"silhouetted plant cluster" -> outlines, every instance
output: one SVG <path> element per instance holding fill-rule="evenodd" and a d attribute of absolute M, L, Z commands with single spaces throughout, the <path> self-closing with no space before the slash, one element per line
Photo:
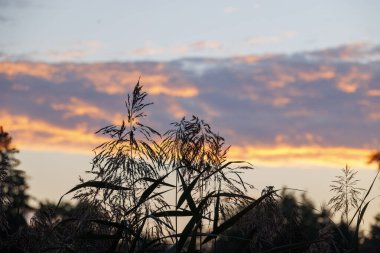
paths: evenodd
<path fill-rule="evenodd" d="M 212 252 L 216 253 L 229 252 L 359 252 L 360 247 L 365 252 L 376 252 L 380 244 L 380 218 L 376 217 L 376 223 L 372 226 L 370 236 L 360 236 L 360 225 L 367 208 L 371 201 L 367 199 L 373 187 L 379 171 L 367 191 L 357 187 L 356 173 L 347 166 L 332 184 L 331 189 L 335 195 L 330 201 L 332 214 L 327 206 L 318 212 L 303 193 L 300 200 L 286 190 L 275 189 L 271 186 L 266 187 L 258 198 L 247 196 L 248 190 L 254 186 L 244 181 L 243 172 L 253 169 L 252 165 L 243 161 L 227 161 L 228 149 L 222 136 L 214 132 L 209 124 L 195 116 L 172 123 L 171 129 L 164 133 L 160 133 L 144 123 L 145 111 L 151 103 L 146 103 L 147 95 L 138 82 L 131 95 L 127 96 L 125 103 L 127 118 L 118 125 L 109 125 L 96 132 L 109 137 L 107 141 L 96 148 L 91 170 L 87 172 L 91 179 L 87 181 L 80 179 L 80 183 L 64 194 L 57 205 L 53 203 L 41 203 L 39 209 L 33 210 L 28 205 L 27 187 L 24 173 L 15 169 L 17 162 L 12 155 L 17 151 L 11 145 L 11 137 L 0 128 L 0 183 L 0 225 L 1 231 L 0 252 L 124 252 L 133 253 L 142 252 Z M 76 207 L 61 201 L 64 196 L 72 193 L 77 201 Z M 331 219 L 333 213 L 341 213 L 341 224 L 336 224 Z M 25 215 L 33 212 L 30 224 L 26 224 Z M 371 161 L 379 162 L 375 153 Z M 22 222 L 12 225 L 21 216 Z"/>
<path fill-rule="evenodd" d="M 0 128 L 0 245 L 4 243 L 5 238 L 9 238 L 9 235 L 13 235 L 18 232 L 19 228 L 26 226 L 26 221 L 25 216 L 31 209 L 28 205 L 29 196 L 26 193 L 27 186 L 24 171 L 18 170 L 15 168 L 19 165 L 19 161 L 14 155 L 19 151 L 12 146 L 12 139 L 6 131 L 5 133 L 1 125 Z"/>

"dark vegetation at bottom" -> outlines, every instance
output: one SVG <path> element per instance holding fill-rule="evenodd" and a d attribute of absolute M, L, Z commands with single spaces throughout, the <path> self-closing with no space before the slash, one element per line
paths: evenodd
<path fill-rule="evenodd" d="M 380 152 L 373 154 L 370 161 L 379 164 L 379 170 L 367 189 L 357 188 L 356 172 L 346 166 L 330 187 L 335 195 L 323 209 L 318 211 L 304 193 L 298 199 L 290 189 L 275 189 L 269 186 L 262 190 L 261 195 L 256 198 L 247 195 L 248 190 L 254 187 L 243 180 L 245 172 L 254 168 L 247 162 L 227 160 L 228 147 L 224 145 L 224 139 L 213 131 L 209 125 L 195 116 L 189 120 L 184 118 L 179 122 L 171 124 L 172 129 L 163 134 L 144 124 L 145 108 L 151 104 L 145 102 L 147 94 L 138 83 L 126 101 L 127 119 L 118 126 L 112 124 L 101 129 L 96 133 L 108 136 L 110 140 L 98 146 L 89 172 L 92 177 L 89 181 L 81 180 L 79 184 L 63 195 L 59 203 L 41 203 L 38 209 L 28 205 L 30 197 L 27 193 L 27 186 L 24 172 L 16 169 L 19 162 L 14 156 L 17 150 L 12 147 L 10 136 L 0 127 L 0 252 L 123 252 L 127 253 L 142 252 L 213 252 L 217 253 L 238 252 L 309 252 L 365 252 L 371 253 L 380 252 L 380 212 L 376 217 L 368 235 L 362 235 L 360 228 L 364 215 L 372 200 L 367 198 L 373 188 L 380 170 Z M 64 196 L 74 193 L 75 205 L 61 201 Z M 330 218 L 335 214 L 341 215 L 341 223 L 334 223 Z M 29 224 L 25 219 L 33 214 Z M 185 225 L 179 226 L 179 221 Z"/>

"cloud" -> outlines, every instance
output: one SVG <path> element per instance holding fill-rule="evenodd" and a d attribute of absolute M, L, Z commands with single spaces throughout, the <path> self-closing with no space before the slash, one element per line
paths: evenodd
<path fill-rule="evenodd" d="M 164 73 L 160 72 L 161 64 L 156 65 L 155 68 L 151 68 L 146 71 L 130 70 L 126 70 L 116 65 L 113 68 L 106 64 L 69 64 L 61 65 L 33 63 L 0 62 L 0 73 L 11 79 L 21 76 L 29 76 L 39 78 L 56 83 L 61 83 L 66 81 L 71 78 L 78 78 L 82 81 L 85 80 L 99 92 L 111 95 L 120 94 L 124 94 L 134 86 L 134 82 L 140 78 L 148 92 L 153 95 L 165 94 L 169 96 L 184 97 L 190 97 L 197 96 L 199 92 L 198 88 L 193 85 L 189 81 L 177 79 L 175 87 L 170 84 L 171 80 L 171 76 Z M 14 89 L 17 89 L 14 84 Z"/>
<path fill-rule="evenodd" d="M 232 146 L 229 151 L 229 155 L 230 159 L 244 160 L 267 166 L 282 166 L 286 164 L 293 166 L 297 165 L 324 166 L 340 168 L 346 164 L 348 164 L 353 167 L 360 168 L 372 168 L 373 166 L 366 164 L 368 157 L 373 151 L 369 149 L 363 149 L 343 147 L 335 146 L 337 147 L 330 147 L 314 145 L 302 146 L 292 146 L 284 144 L 273 146 L 245 146 L 237 147 Z"/>
<path fill-rule="evenodd" d="M 223 8 L 223 12 L 227 14 L 235 13 L 239 11 L 240 9 L 236 7 L 231 6 L 227 6 Z"/>
<path fill-rule="evenodd" d="M 130 80 L 138 80 L 141 76 L 141 81 L 144 85 L 149 93 L 153 95 L 166 94 L 164 95 L 183 97 L 191 97 L 199 95 L 198 89 L 192 85 L 182 81 L 181 84 L 177 84 L 175 88 L 169 85 L 170 76 L 162 73 L 158 73 L 154 69 L 147 72 L 141 72 L 136 70 L 128 71 L 117 67 L 108 69 L 106 65 L 100 64 L 95 66 L 91 65 L 87 65 L 76 69 L 77 74 L 80 75 L 86 79 L 100 92 L 112 95 L 117 94 L 124 94 L 129 90 L 133 88 L 134 84 Z"/>
<path fill-rule="evenodd" d="M 247 55 L 237 56 L 232 58 L 235 64 L 244 63 L 250 64 L 254 64 L 259 62 L 269 60 L 273 58 L 276 59 L 278 58 L 278 55 L 268 54 L 263 54 L 261 55 Z"/>
<path fill-rule="evenodd" d="M 174 99 L 168 99 L 167 104 L 168 102 L 167 109 L 168 113 L 172 115 L 176 120 L 179 120 L 185 116 L 189 114 L 188 113 L 178 101 Z"/>
<path fill-rule="evenodd" d="M 375 89 L 371 90 L 368 90 L 367 93 L 368 96 L 380 96 L 380 89 Z"/>
<path fill-rule="evenodd" d="M 56 75 L 55 77 L 56 72 L 57 72 L 55 67 L 51 65 L 47 64 L 39 63 L 35 64 L 29 63 L 21 63 L 5 62 L 1 62 L 0 65 L 0 74 L 3 74 L 11 78 L 14 77 L 21 75 L 26 75 L 30 76 L 37 77 L 49 80 L 56 80 Z"/>
<path fill-rule="evenodd" d="M 55 102 L 51 104 L 52 108 L 55 110 L 60 111 L 64 111 L 63 117 L 66 118 L 75 117 L 79 117 L 83 116 L 88 117 L 95 119 L 103 119 L 112 122 L 114 117 L 109 113 L 103 110 L 94 104 L 87 102 L 75 97 L 71 97 L 67 100 L 69 101 L 61 102 Z"/>
<path fill-rule="evenodd" d="M 226 142 L 237 148 L 231 155 L 241 154 L 241 158 L 268 160 L 268 162 L 299 158 L 310 163 L 314 160 L 325 160 L 334 164 L 355 162 L 355 159 L 363 159 L 366 150 L 377 149 L 380 145 L 378 133 L 380 118 L 380 65 L 375 61 L 353 61 L 355 57 L 369 54 L 367 49 L 346 45 L 349 50 L 343 47 L 309 52 L 302 52 L 291 55 L 251 55 L 220 59 L 204 58 L 182 59 L 165 62 L 136 62 L 77 64 L 72 63 L 48 64 L 25 62 L 0 62 L 0 82 L 3 88 L 0 94 L 1 124 L 6 117 L 7 127 L 19 128 L 18 135 L 26 145 L 53 146 L 69 150 L 77 145 L 60 139 L 60 134 L 70 138 L 81 133 L 88 138 L 82 148 L 86 149 L 96 142 L 89 134 L 110 123 L 119 123 L 125 116 L 124 100 L 139 78 L 144 90 L 148 92 L 148 100 L 155 103 L 148 110 L 147 123 L 162 132 L 167 130 L 171 121 L 194 115 L 207 120 L 214 130 L 226 138 Z M 350 51 L 350 59 L 341 56 L 338 51 Z M 56 129 L 45 134 L 37 127 Z M 326 52 L 336 52 L 335 57 L 326 58 Z M 27 132 L 28 127 L 21 124 L 31 124 L 33 132 Z M 339 152 L 344 152 L 341 159 L 336 158 Z M 254 149 L 258 152 L 255 158 Z M 268 153 L 273 149 L 272 156 Z"/>
<path fill-rule="evenodd" d="M 324 66 L 323 65 L 319 67 L 319 69 L 314 70 L 298 71 L 297 74 L 300 79 L 310 82 L 319 80 L 324 79 L 331 79 L 335 77 L 336 75 L 335 71 L 332 67 Z"/>
<path fill-rule="evenodd" d="M 343 74 L 338 77 L 337 84 L 337 88 L 343 92 L 348 93 L 352 93 L 356 92 L 360 85 L 362 85 L 367 82 L 370 78 L 370 74 L 360 70 L 356 67 L 352 67 L 348 72 Z"/>
<path fill-rule="evenodd" d="M 285 69 L 276 65 L 274 65 L 271 70 L 272 74 L 273 75 L 267 75 L 267 73 L 259 75 L 258 75 L 257 79 L 268 84 L 268 86 L 275 89 L 277 88 L 281 88 L 285 87 L 288 83 L 292 83 L 296 80 L 296 76 L 292 73 L 290 73 Z"/>
<path fill-rule="evenodd" d="M 367 42 L 357 42 L 340 46 L 312 52 L 304 53 L 304 55 L 311 59 L 316 60 L 341 61 L 363 62 L 372 61 L 376 61 L 380 59 L 380 46 L 371 44 Z"/>
<path fill-rule="evenodd" d="M 286 97 L 277 97 L 279 98 L 275 98 L 272 102 L 272 105 L 276 107 L 281 107 L 286 105 L 290 103 L 291 101 L 292 100 Z"/>
<path fill-rule="evenodd" d="M 292 38 L 296 36 L 298 34 L 295 32 L 289 31 L 291 32 L 284 32 L 280 34 L 276 35 L 268 36 L 254 36 L 247 39 L 247 43 L 251 44 L 252 45 L 257 45 L 274 44 L 279 43 Z"/>
<path fill-rule="evenodd" d="M 65 128 L 48 122 L 44 120 L 30 118 L 28 115 L 11 114 L 4 110 L 0 111 L 2 122 L 2 124 L 7 131 L 11 132 L 14 139 L 15 145 L 21 149 L 33 149 L 56 150 L 66 151 L 68 150 L 87 153 L 94 148 L 106 140 L 105 138 L 94 135 L 92 131 L 83 125 L 79 125 L 72 128 Z"/>
<path fill-rule="evenodd" d="M 357 102 L 357 104 L 364 110 L 362 110 L 364 115 L 371 121 L 376 123 L 380 122 L 380 103 L 371 99 L 369 100 L 363 99 Z"/>
<path fill-rule="evenodd" d="M 193 97 L 198 95 L 198 89 L 194 87 L 185 87 L 178 89 L 173 89 L 169 87 L 165 86 L 155 85 L 153 86 L 152 84 L 152 86 L 148 88 L 148 92 L 149 92 L 153 95 L 163 94 L 176 97 L 185 97 L 183 98 L 189 97 Z"/>
<path fill-rule="evenodd" d="M 214 40 L 202 40 L 200 41 L 196 41 L 189 43 L 178 44 L 170 47 L 158 47 L 152 46 L 150 45 L 132 50 L 132 54 L 139 56 L 149 56 L 160 55 L 165 53 L 176 54 L 185 54 L 189 52 L 196 52 L 206 50 L 214 50 L 221 49 L 223 44 L 219 42 Z M 152 43 L 147 43 L 150 44 Z"/>
<path fill-rule="evenodd" d="M 354 167 L 369 168 L 370 166 L 365 164 L 366 159 L 372 150 L 363 148 L 354 148 L 338 146 L 322 146 L 314 144 L 314 134 L 306 133 L 304 138 L 308 140 L 311 144 L 300 146 L 294 146 L 286 143 L 288 137 L 281 135 L 276 136 L 276 145 L 233 145 L 230 149 L 228 155 L 229 159 L 236 160 L 245 160 L 258 164 L 268 166 L 277 166 L 286 163 L 292 165 L 296 164 L 319 166 L 335 166 L 338 168 L 347 163 Z M 33 119 L 26 115 L 12 114 L 3 110 L 0 112 L 2 119 L 2 124 L 7 131 L 11 132 L 15 140 L 15 144 L 19 149 L 40 150 L 58 150 L 68 152 L 74 152 L 89 153 L 93 148 L 107 140 L 106 138 L 93 134 L 93 130 L 88 129 L 87 125 L 78 125 L 72 128 L 65 128 L 41 119 Z"/>
<path fill-rule="evenodd" d="M 159 55 L 165 53 L 166 50 L 163 48 L 148 47 L 144 47 L 142 48 L 138 48 L 133 50 L 132 52 L 134 55 L 143 56 L 148 56 Z"/>

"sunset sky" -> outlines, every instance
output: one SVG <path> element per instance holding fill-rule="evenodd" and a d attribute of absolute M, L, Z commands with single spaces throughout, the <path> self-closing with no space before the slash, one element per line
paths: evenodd
<path fill-rule="evenodd" d="M 345 1 L 164 1 L 58 1 L 0 0 L 0 125 L 14 137 L 14 143 L 21 152 L 18 156 L 29 178 L 30 194 L 38 198 L 54 200 L 78 182 L 78 177 L 91 168 L 92 149 L 104 141 L 105 137 L 93 134 L 96 130 L 111 123 L 119 124 L 125 116 L 124 100 L 139 78 L 154 105 L 147 109 L 146 123 L 163 132 L 169 129 L 171 122 L 196 115 L 206 120 L 231 146 L 229 158 L 249 161 L 257 168 L 246 177 L 259 189 L 266 185 L 285 186 L 306 190 L 318 207 L 330 198 L 329 183 L 346 164 L 359 171 L 362 187 L 367 187 L 375 172 L 376 166 L 367 164 L 369 153 L 380 148 L 380 33 L 378 29 L 380 2 L 375 0 Z M 374 214 L 379 205 L 377 200 L 370 215 Z M 380 186 L 376 186 L 376 193 L 380 194 Z"/>

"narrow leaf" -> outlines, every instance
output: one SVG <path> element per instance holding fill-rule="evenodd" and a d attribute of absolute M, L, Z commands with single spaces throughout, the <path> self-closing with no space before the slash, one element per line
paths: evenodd
<path fill-rule="evenodd" d="M 263 195 L 255 201 L 233 216 L 218 227 L 213 231 L 212 230 L 211 234 L 218 235 L 226 230 L 232 226 L 243 216 L 258 205 L 266 198 L 274 193 L 278 191 L 279 190 L 274 190 L 276 191 L 270 191 Z M 216 236 L 207 236 L 203 242 L 204 243 L 206 243 Z"/>
<path fill-rule="evenodd" d="M 100 181 L 89 181 L 79 184 L 61 196 L 61 197 L 58 202 L 57 207 L 58 207 L 63 197 L 68 194 L 78 190 L 82 188 L 91 187 L 97 188 L 100 189 L 102 188 L 114 190 L 130 190 L 130 188 L 125 187 L 116 185 L 111 183 Z"/>

